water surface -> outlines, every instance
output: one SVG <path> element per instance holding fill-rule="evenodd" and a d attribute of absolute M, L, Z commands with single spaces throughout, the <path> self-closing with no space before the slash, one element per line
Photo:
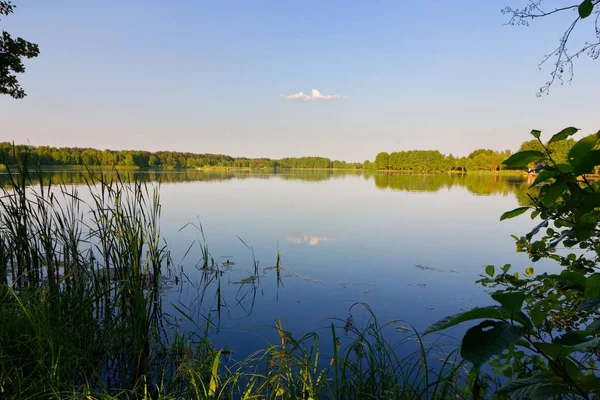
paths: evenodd
<path fill-rule="evenodd" d="M 516 271 L 523 272 L 530 263 L 524 254 L 517 254 L 511 234 L 524 235 L 535 223 L 525 216 L 500 223 L 499 215 L 527 201 L 527 181 L 520 177 L 496 177 L 489 175 L 369 175 L 323 171 L 279 173 L 186 171 L 179 173 L 136 173 L 136 179 L 162 182 L 160 188 L 162 208 L 161 230 L 170 248 L 174 266 L 185 273 L 184 283 L 165 293 L 165 311 L 181 316 L 175 307 L 184 311 L 190 319 L 180 318 L 181 327 L 189 330 L 205 328 L 208 318 L 215 343 L 229 348 L 240 356 L 265 346 L 265 340 L 275 340 L 274 319 L 281 318 L 285 329 L 295 334 L 312 331 L 322 332 L 327 339 L 331 318 L 345 318 L 354 302 L 368 302 L 382 322 L 394 319 L 403 320 L 421 330 L 440 318 L 477 305 L 490 304 L 489 297 L 475 282 L 488 264 L 513 264 Z M 201 224 L 210 253 L 219 271 L 201 269 Z M 55 172 L 52 181 L 82 183 L 83 173 Z M 278 251 L 281 256 L 279 277 L 275 268 Z"/>

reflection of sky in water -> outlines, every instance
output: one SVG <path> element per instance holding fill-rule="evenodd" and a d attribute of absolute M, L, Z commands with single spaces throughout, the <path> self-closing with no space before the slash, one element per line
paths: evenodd
<path fill-rule="evenodd" d="M 220 333 L 214 337 L 217 345 L 226 345 L 241 355 L 265 346 L 264 338 L 275 340 L 274 319 L 281 316 L 284 328 L 296 334 L 314 330 L 323 333 L 322 347 L 328 347 L 331 318 L 345 318 L 353 302 L 367 302 L 383 322 L 393 319 L 403 320 L 421 330 L 440 318 L 490 301 L 483 289 L 474 283 L 488 264 L 502 265 L 512 262 L 515 271 L 523 272 L 530 263 L 525 254 L 517 254 L 510 234 L 523 235 L 535 225 L 527 216 L 499 223 L 501 213 L 518 206 L 517 195 L 524 197 L 520 178 L 496 179 L 489 176 L 466 177 L 439 175 L 427 176 L 365 177 L 351 174 L 327 180 L 328 175 L 241 176 L 225 175 L 226 180 L 208 180 L 165 183 L 161 187 L 162 216 L 161 231 L 171 250 L 174 265 L 183 270 L 193 285 L 180 285 L 178 290 L 165 294 L 165 309 L 177 315 L 173 304 L 191 316 L 197 326 L 182 318 L 182 325 L 193 330 L 203 327 L 207 315 L 217 322 L 217 286 L 221 292 Z M 211 255 L 223 274 L 202 272 L 197 265 L 202 253 L 197 242 L 201 232 L 190 226 L 180 230 L 188 222 L 201 223 Z M 279 282 L 275 267 L 278 251 L 282 256 Z M 534 264 L 537 273 L 551 267 Z M 459 327 L 450 333 L 460 337 Z M 256 258 L 258 275 L 253 278 Z"/>
<path fill-rule="evenodd" d="M 511 234 L 525 234 L 534 224 L 526 217 L 499 223 L 499 216 L 505 211 L 518 206 L 513 185 L 500 180 L 497 191 L 490 177 L 479 177 L 481 191 L 465 185 L 436 185 L 435 189 L 418 191 L 418 183 L 410 182 L 410 191 L 391 187 L 383 190 L 370 179 L 352 175 L 340 179 L 311 182 L 278 178 L 196 182 L 162 185 L 163 219 L 162 230 L 172 249 L 174 262 L 190 272 L 201 254 L 193 249 L 183 261 L 180 257 L 199 234 L 193 229 L 177 230 L 187 222 L 199 220 L 202 224 L 214 262 L 236 262 L 221 280 L 221 293 L 226 304 L 221 313 L 221 331 L 215 340 L 241 351 L 263 345 L 262 334 L 271 337 L 274 318 L 281 317 L 287 330 L 297 333 L 328 328 L 332 317 L 345 317 L 351 304 L 358 301 L 368 302 L 383 321 L 394 319 L 405 320 L 420 329 L 442 317 L 490 301 L 481 288 L 474 283 L 487 264 L 513 263 L 515 270 L 522 271 L 530 264 L 525 254 L 517 254 Z M 241 284 L 254 270 L 252 253 L 237 237 L 253 248 L 261 272 L 259 282 Z M 283 270 L 279 287 L 274 269 L 278 250 L 282 255 Z M 169 295 L 168 300 L 189 304 L 190 292 Z M 214 309 L 214 301 L 198 307 L 206 312 Z M 428 177 L 414 176 L 402 180 L 422 180 Z M 239 341 L 241 331 L 251 333 Z M 415 265 L 430 267 L 423 270 Z"/>

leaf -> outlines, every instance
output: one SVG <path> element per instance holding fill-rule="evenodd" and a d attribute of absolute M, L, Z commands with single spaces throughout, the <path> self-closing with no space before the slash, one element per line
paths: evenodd
<path fill-rule="evenodd" d="M 486 320 L 476 326 L 469 329 L 463 338 L 460 351 L 462 358 L 472 363 L 476 369 L 480 367 L 493 356 L 500 354 L 511 345 L 515 343 L 524 334 L 524 329 L 505 322 Z"/>
<path fill-rule="evenodd" d="M 576 133 L 580 129 L 572 127 L 568 127 L 559 132 L 552 136 L 548 143 L 549 144 L 563 140 Z"/>
<path fill-rule="evenodd" d="M 507 316 L 499 306 L 490 306 L 488 307 L 477 307 L 465 312 L 447 317 L 433 324 L 426 329 L 423 334 L 424 335 L 434 332 L 440 331 L 451 327 L 463 322 L 480 319 L 484 319 L 489 318 L 502 320 Z"/>
<path fill-rule="evenodd" d="M 581 162 L 584 156 L 594 148 L 598 141 L 598 137 L 596 133 L 585 137 L 581 139 L 575 143 L 569 152 L 568 158 L 571 165 L 576 166 Z"/>
<path fill-rule="evenodd" d="M 510 219 L 518 216 L 526 212 L 529 208 L 530 207 L 519 207 L 517 208 L 506 212 L 502 214 L 501 218 L 500 216 L 500 221 L 502 221 L 506 219 Z"/>
<path fill-rule="evenodd" d="M 503 164 L 509 167 L 513 167 L 515 168 L 520 167 L 524 167 L 531 162 L 539 160 L 544 158 L 544 154 L 541 152 L 533 150 L 527 150 L 525 151 L 521 151 L 514 154 L 504 161 L 503 160 Z"/>
<path fill-rule="evenodd" d="M 543 193 L 539 198 L 544 205 L 548 207 L 553 206 L 556 202 L 568 188 L 562 181 L 557 181 L 552 184 L 544 187 Z"/>
<path fill-rule="evenodd" d="M 539 183 L 544 182 L 560 174 L 556 171 L 544 170 L 542 172 L 538 174 L 534 181 L 530 186 L 531 187 L 538 185 Z"/>
<path fill-rule="evenodd" d="M 585 154 L 579 162 L 579 163 L 574 170 L 575 174 L 579 175 L 592 172 L 594 167 L 600 164 L 600 150 L 592 150 Z"/>
<path fill-rule="evenodd" d="M 539 139 L 540 135 L 541 135 L 541 131 L 539 130 L 533 130 L 532 129 L 531 134 L 534 138 Z"/>
<path fill-rule="evenodd" d="M 586 335 L 582 332 L 577 331 L 575 332 L 568 332 L 560 336 L 556 337 L 553 341 L 553 343 L 557 344 L 570 346 L 578 344 L 586 341 L 587 339 Z"/>
<path fill-rule="evenodd" d="M 511 266 L 511 264 L 505 264 L 502 268 L 503 272 L 506 273 L 510 270 Z"/>
<path fill-rule="evenodd" d="M 594 6 L 592 2 L 592 0 L 585 0 L 579 5 L 578 10 L 578 12 L 581 19 L 584 19 L 588 17 L 592 13 Z"/>
<path fill-rule="evenodd" d="M 600 307 L 600 297 L 595 297 L 597 298 L 591 298 L 582 300 L 577 309 L 579 311 L 590 312 L 598 310 Z"/>
<path fill-rule="evenodd" d="M 555 279 L 561 281 L 565 281 L 571 283 L 575 283 L 585 289 L 587 282 L 587 278 L 582 273 L 573 271 L 563 271 L 558 275 L 549 275 L 548 278 Z"/>
<path fill-rule="evenodd" d="M 564 384 L 553 383 L 545 383 L 536 387 L 531 394 L 531 400 L 545 400 L 555 398 L 560 395 L 573 394 L 577 394 L 570 387 Z"/>
<path fill-rule="evenodd" d="M 555 343 L 547 343 L 539 342 L 533 343 L 537 348 L 553 358 L 565 357 L 575 352 L 585 352 L 591 349 L 594 349 L 600 346 L 600 336 L 592 339 L 588 340 L 572 345 L 566 345 Z"/>
<path fill-rule="evenodd" d="M 564 164 L 557 164 L 557 166 L 556 166 L 560 172 L 565 173 L 570 173 L 574 172 L 574 168 L 571 164 L 567 164 L 563 163 Z"/>
<path fill-rule="evenodd" d="M 522 311 L 518 310 L 511 316 L 513 320 L 520 323 L 521 324 L 530 331 L 534 329 L 533 323 L 529 317 Z"/>
<path fill-rule="evenodd" d="M 485 267 L 485 272 L 488 276 L 493 277 L 495 274 L 495 267 L 493 265 L 489 265 Z"/>
<path fill-rule="evenodd" d="M 588 277 L 587 276 L 584 297 L 587 299 L 600 297 L 600 273 L 594 273 Z"/>
<path fill-rule="evenodd" d="M 548 313 L 549 312 L 543 311 L 542 312 L 540 305 L 537 305 L 531 309 L 529 313 L 532 321 L 535 327 L 539 328 L 544 320 L 545 320 Z"/>
<path fill-rule="evenodd" d="M 513 314 L 517 311 L 521 310 L 523 303 L 525 299 L 525 292 L 497 292 L 490 295 L 496 301 L 501 304 L 503 308 L 511 314 Z"/>
<path fill-rule="evenodd" d="M 589 340 L 576 344 L 577 345 L 567 346 L 574 349 L 574 351 L 582 352 L 600 347 L 600 337 L 596 337 Z"/>
<path fill-rule="evenodd" d="M 209 391 L 208 393 L 209 397 L 213 397 L 216 395 L 218 378 L 219 378 L 218 374 L 218 370 L 221 352 L 220 349 L 216 354 L 214 359 L 213 362 L 210 381 L 209 386 Z"/>
<path fill-rule="evenodd" d="M 525 271 L 525 274 L 530 277 L 533 276 L 534 272 L 534 268 L 532 267 L 527 267 Z"/>
<path fill-rule="evenodd" d="M 587 326 L 585 330 L 586 334 L 593 335 L 598 333 L 599 331 L 600 333 L 600 320 L 597 320 Z"/>
<path fill-rule="evenodd" d="M 547 375 L 538 375 L 525 378 L 518 379 L 512 380 L 507 383 L 495 392 L 500 395 L 505 395 L 509 394 L 513 398 L 518 399 L 530 397 L 535 390 L 535 389 L 544 384 L 553 376 L 551 375 Z"/>

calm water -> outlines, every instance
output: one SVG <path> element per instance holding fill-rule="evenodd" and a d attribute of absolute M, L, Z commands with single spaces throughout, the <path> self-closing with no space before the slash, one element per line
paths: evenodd
<path fill-rule="evenodd" d="M 353 302 L 367 302 L 382 321 L 403 320 L 421 330 L 440 318 L 474 306 L 491 303 L 488 296 L 475 282 L 486 265 L 512 263 L 521 274 L 530 263 L 524 254 L 517 254 L 510 234 L 523 235 L 535 225 L 527 216 L 499 223 L 499 215 L 525 202 L 527 182 L 520 177 L 462 176 L 434 175 L 429 176 L 340 174 L 325 172 L 279 174 L 186 172 L 138 176 L 144 179 L 161 179 L 162 232 L 170 247 L 174 265 L 185 273 L 187 282 L 165 293 L 165 310 L 177 315 L 174 305 L 188 314 L 193 321 L 179 318 L 183 329 L 203 329 L 210 318 L 216 344 L 226 346 L 241 356 L 265 345 L 265 340 L 275 340 L 274 318 L 281 317 L 285 329 L 295 334 L 311 331 L 321 332 L 327 342 L 331 318 L 345 318 Z M 222 274 L 204 272 L 197 266 L 202 254 L 199 245 L 200 232 L 192 226 L 182 227 L 189 222 L 202 225 L 209 249 Z M 282 255 L 279 283 L 274 268 L 278 250 Z M 63 174 L 52 179 L 77 181 L 77 174 Z M 255 268 L 252 251 L 246 245 L 253 248 L 259 271 L 258 278 L 252 278 Z M 218 287 L 220 291 L 220 308 L 217 294 Z M 534 265 L 540 271 L 544 265 Z"/>

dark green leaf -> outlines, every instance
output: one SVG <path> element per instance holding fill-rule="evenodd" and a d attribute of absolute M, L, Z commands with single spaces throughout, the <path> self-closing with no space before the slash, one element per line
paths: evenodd
<path fill-rule="evenodd" d="M 503 308 L 511 314 L 521 310 L 523 303 L 525 299 L 525 292 L 497 292 L 490 295 L 493 299 L 501 304 Z"/>
<path fill-rule="evenodd" d="M 592 13 L 594 5 L 593 4 L 592 0 L 585 0 L 579 5 L 578 9 L 579 17 L 583 19 L 588 17 Z"/>
<path fill-rule="evenodd" d="M 523 311 L 519 310 L 511 314 L 511 318 L 515 321 L 520 323 L 526 328 L 530 331 L 533 330 L 533 324 L 531 320 Z"/>
<path fill-rule="evenodd" d="M 585 137 L 576 142 L 570 150 L 568 158 L 571 165 L 576 166 L 581 162 L 584 156 L 594 148 L 598 141 L 598 134 L 593 134 Z"/>
<path fill-rule="evenodd" d="M 562 360 L 561 361 L 561 370 L 566 372 L 570 379 L 579 384 L 586 382 L 589 382 L 589 375 L 584 374 L 583 370 L 588 368 L 581 363 L 577 360 L 573 358 L 567 358 Z"/>
<path fill-rule="evenodd" d="M 600 320 L 597 320 L 586 327 L 585 331 L 587 334 L 594 335 L 600 332 Z"/>
<path fill-rule="evenodd" d="M 463 322 L 480 319 L 492 318 L 495 319 L 503 319 L 507 316 L 499 306 L 490 306 L 488 307 L 478 307 L 462 313 L 447 317 L 433 324 L 426 329 L 424 335 L 449 328 Z"/>
<path fill-rule="evenodd" d="M 487 267 L 486 265 L 485 271 L 488 276 L 493 277 L 495 274 L 495 267 L 492 265 L 488 265 Z"/>
<path fill-rule="evenodd" d="M 592 339 L 588 340 L 572 345 L 565 345 L 554 343 L 534 343 L 536 347 L 545 353 L 553 358 L 561 357 L 565 357 L 575 352 L 585 352 L 591 349 L 596 348 L 600 346 L 600 336 Z"/>
<path fill-rule="evenodd" d="M 566 356 L 573 352 L 562 345 L 558 344 L 540 342 L 538 343 L 534 343 L 535 347 L 536 347 L 547 355 L 553 358 L 556 358 L 560 356 Z"/>
<path fill-rule="evenodd" d="M 536 186 L 536 185 L 540 183 L 548 180 L 558 175 L 559 175 L 559 173 L 555 171 L 543 170 L 542 172 L 538 174 L 536 178 L 530 187 Z"/>
<path fill-rule="evenodd" d="M 544 187 L 543 193 L 539 197 L 541 202 L 548 207 L 553 206 L 556 202 L 568 188 L 562 181 L 557 181 L 552 184 Z"/>
<path fill-rule="evenodd" d="M 596 298 L 583 299 L 579 305 L 577 310 L 580 311 L 590 312 L 598 310 L 600 307 L 600 297 L 596 297 Z"/>
<path fill-rule="evenodd" d="M 512 398 L 518 399 L 531 397 L 536 388 L 540 387 L 542 385 L 546 384 L 551 377 L 551 375 L 538 375 L 534 376 L 510 381 L 498 390 L 496 393 L 500 395 L 508 395 Z"/>
<path fill-rule="evenodd" d="M 568 386 L 564 384 L 552 383 L 546 383 L 537 386 L 531 394 L 531 400 L 548 400 L 546 399 L 558 398 L 555 396 L 570 394 L 578 394 Z"/>
<path fill-rule="evenodd" d="M 560 172 L 565 173 L 569 173 L 574 172 L 574 167 L 570 164 L 558 164 L 557 167 Z"/>
<path fill-rule="evenodd" d="M 546 311 L 542 311 L 541 307 L 539 305 L 531 309 L 530 314 L 531 319 L 535 327 L 539 328 L 544 320 L 546 319 L 548 312 Z"/>
<path fill-rule="evenodd" d="M 519 152 L 512 155 L 506 160 L 502 163 L 507 166 L 516 168 L 521 167 L 525 167 L 531 162 L 537 161 L 544 158 L 544 154 L 541 152 L 533 150 L 527 150 Z"/>
<path fill-rule="evenodd" d="M 503 213 L 501 217 L 500 216 L 500 221 L 507 219 L 510 219 L 518 216 L 526 212 L 529 208 L 530 207 L 520 207 L 513 210 Z"/>
<path fill-rule="evenodd" d="M 539 139 L 540 135 L 541 135 L 541 131 L 537 130 L 533 130 L 532 129 L 531 134 L 534 138 Z"/>
<path fill-rule="evenodd" d="M 585 197 L 581 203 L 578 207 L 577 211 L 584 213 L 590 212 L 595 209 L 595 208 L 600 207 L 600 193 L 590 193 L 585 195 Z"/>
<path fill-rule="evenodd" d="M 559 132 L 552 136 L 548 143 L 549 144 L 559 141 L 564 140 L 570 136 L 576 133 L 579 129 L 572 127 L 568 127 Z"/>
<path fill-rule="evenodd" d="M 472 363 L 475 368 L 479 368 L 493 356 L 500 354 L 511 345 L 515 343 L 524 333 L 523 327 L 514 326 L 505 322 L 487 320 L 474 327 L 469 329 L 463 338 L 460 351 L 462 358 Z"/>
<path fill-rule="evenodd" d="M 585 332 L 581 332 L 575 331 L 577 332 L 568 332 L 554 339 L 553 343 L 571 346 L 579 344 L 588 340 L 587 336 Z"/>
<path fill-rule="evenodd" d="M 600 165 L 600 150 L 591 150 L 583 156 L 574 170 L 575 174 L 579 175 L 593 172 L 595 166 Z"/>
<path fill-rule="evenodd" d="M 575 283 L 585 289 L 587 282 L 587 278 L 582 273 L 573 271 L 563 271 L 558 275 L 548 275 L 549 278 L 572 283 Z"/>
<path fill-rule="evenodd" d="M 586 281 L 586 284 L 584 297 L 587 299 L 600 297 L 600 273 L 594 273 L 588 277 Z"/>

